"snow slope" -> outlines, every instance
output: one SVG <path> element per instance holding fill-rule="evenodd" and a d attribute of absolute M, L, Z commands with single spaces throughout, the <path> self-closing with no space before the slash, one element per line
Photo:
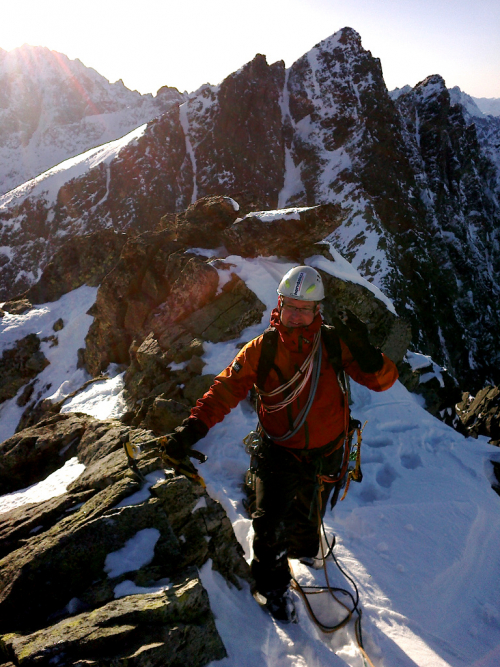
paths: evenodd
<path fill-rule="evenodd" d="M 351 485 L 347 498 L 325 516 L 327 534 L 336 533 L 336 553 L 342 565 L 353 576 L 360 590 L 365 648 L 375 667 L 496 667 L 500 662 L 500 612 L 497 605 L 500 593 L 500 499 L 491 488 L 492 474 L 491 458 L 500 461 L 500 452 L 482 439 L 469 441 L 423 410 L 420 398 L 411 394 L 398 382 L 391 390 L 378 394 L 352 382 L 353 416 L 367 422 L 362 449 L 363 483 Z M 324 635 L 312 624 L 301 601 L 297 599 L 299 624 L 279 626 L 253 601 L 247 586 L 240 591 L 229 586 L 207 561 L 200 573 L 215 615 L 217 626 L 229 655 L 212 667 L 327 667 L 345 665 L 364 667 L 356 645 L 352 624 L 333 635 Z M 248 559 L 251 555 L 252 527 L 242 505 L 241 480 L 249 462 L 241 440 L 256 424 L 255 414 L 247 402 L 243 402 L 220 424 L 216 425 L 196 447 L 208 455 L 208 461 L 199 468 L 211 496 L 223 503 Z M 263 328 L 276 299 L 276 281 L 290 266 L 276 258 L 232 259 L 237 273 L 267 306 L 262 325 L 243 331 L 241 339 L 246 340 Z M 208 345 L 206 373 L 218 370 L 232 359 L 238 341 Z M 340 617 L 342 610 L 323 595 L 312 601 L 320 619 L 327 624 Z M 324 583 L 324 574 L 292 561 L 294 573 L 302 584 Z M 134 559 L 136 542 L 112 557 L 115 568 L 120 566 L 120 559 Z M 332 584 L 346 588 L 346 583 L 332 562 L 327 563 Z M 106 393 L 117 414 L 121 408 L 110 384 Z M 135 503 L 147 498 L 149 479 L 142 496 L 128 499 Z M 156 535 L 141 535 L 152 550 Z M 139 593 L 131 586 L 115 595 Z M 37 490 L 31 488 L 28 502 L 33 502 Z M 158 581 L 158 591 L 169 583 Z M 9 498 L 0 498 L 0 510 Z"/>

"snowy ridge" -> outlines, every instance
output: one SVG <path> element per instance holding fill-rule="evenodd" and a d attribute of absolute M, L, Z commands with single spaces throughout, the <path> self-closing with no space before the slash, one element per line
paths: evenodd
<path fill-rule="evenodd" d="M 352 382 L 353 416 L 367 423 L 362 444 L 363 483 L 351 485 L 345 501 L 325 513 L 327 536 L 336 535 L 336 555 L 360 588 L 365 650 L 376 667 L 497 667 L 500 657 L 500 615 L 498 611 L 500 552 L 499 499 L 490 486 L 493 477 L 490 459 L 500 461 L 499 450 L 487 444 L 485 439 L 468 440 L 427 413 L 421 405 L 422 399 L 409 393 L 399 382 L 388 391 L 378 394 Z M 254 601 L 246 584 L 241 590 L 229 586 L 208 561 L 199 572 L 229 657 L 216 663 L 222 667 L 298 667 L 365 666 L 356 644 L 352 622 L 334 635 L 321 634 L 311 621 L 301 600 L 297 597 L 299 624 L 286 626 L 275 623 Z M 249 462 L 241 439 L 256 426 L 256 415 L 245 400 L 196 445 L 209 459 L 200 469 L 210 495 L 223 504 L 248 560 L 251 556 L 252 528 L 242 504 L 241 482 Z M 226 260 L 267 307 L 261 323 L 242 332 L 242 341 L 261 333 L 276 302 L 276 283 L 291 265 L 276 258 L 244 259 L 233 255 Z M 109 574 L 132 571 L 152 558 L 159 533 L 145 527 L 129 540 L 123 549 L 109 554 L 105 565 Z M 239 341 L 206 345 L 205 372 L 216 372 L 233 359 Z M 329 625 L 346 613 L 323 595 L 310 600 L 320 619 Z M 166 590 L 170 583 L 163 579 L 146 591 L 128 579 L 115 588 L 115 597 Z M 292 561 L 293 572 L 302 585 L 324 585 L 324 574 Z M 149 486 L 155 479 L 153 472 L 142 490 L 122 502 L 143 502 L 149 495 Z M 331 585 L 346 587 L 346 582 L 331 561 L 327 565 Z M 30 502 L 43 499 L 41 484 L 31 488 Z M 16 321 L 9 315 L 8 342 L 15 340 Z M 32 326 L 26 318 L 16 320 L 20 336 Z M 83 288 L 67 295 L 83 305 Z M 54 303 L 50 323 L 64 303 Z M 428 359 L 412 358 L 415 365 L 428 363 Z M 62 339 L 57 351 L 67 357 Z M 10 498 L 0 498 L 0 512 Z M 121 413 L 116 395 L 115 414 Z M 85 413 L 85 403 L 77 408 Z"/>
<path fill-rule="evenodd" d="M 0 211 L 9 207 L 18 205 L 28 198 L 42 195 L 49 206 L 53 206 L 56 202 L 58 193 L 61 187 L 69 181 L 84 175 L 101 164 L 109 165 L 112 160 L 116 158 L 123 148 L 134 144 L 145 132 L 147 125 L 145 124 L 135 129 L 126 136 L 72 158 L 68 159 L 37 177 L 29 181 L 0 197 Z"/>

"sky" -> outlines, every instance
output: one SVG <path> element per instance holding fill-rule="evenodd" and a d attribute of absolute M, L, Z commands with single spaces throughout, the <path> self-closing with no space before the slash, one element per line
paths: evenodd
<path fill-rule="evenodd" d="M 361 35 L 363 46 L 381 60 L 388 90 L 408 84 L 413 86 L 431 74 L 441 74 L 449 87 L 457 86 L 474 97 L 500 97 L 500 1 L 489 0 L 255 0 L 251 2 L 236 0 L 144 0 L 137 2 L 126 0 L 88 0 L 84 3 L 70 3 L 65 0 L 25 0 L 17 3 L 1 0 L 0 47 L 8 51 L 25 43 L 46 47 L 82 61 L 113 82 L 121 78 L 128 88 L 155 93 L 163 84 L 191 92 L 204 83 L 216 84 L 260 53 L 266 55 L 269 63 L 284 59 L 287 67 L 316 44 L 345 26 L 351 26 Z"/>

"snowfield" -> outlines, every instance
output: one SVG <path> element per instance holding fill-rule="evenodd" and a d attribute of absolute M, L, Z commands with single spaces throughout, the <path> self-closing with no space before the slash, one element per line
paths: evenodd
<path fill-rule="evenodd" d="M 325 514 L 327 535 L 336 534 L 336 556 L 359 587 L 365 649 L 375 667 L 497 667 L 500 663 L 500 499 L 490 486 L 493 479 L 491 460 L 500 461 L 500 452 L 483 438 L 468 440 L 426 412 L 421 398 L 409 393 L 398 381 L 389 391 L 377 394 L 351 381 L 354 417 L 366 423 L 361 454 L 364 478 L 361 484 L 351 484 L 347 498 Z M 352 622 L 332 635 L 322 634 L 311 621 L 301 600 L 295 593 L 299 619 L 296 625 L 280 626 L 254 602 L 247 585 L 240 591 L 230 586 L 207 562 L 200 571 L 228 657 L 211 666 L 232 667 L 328 667 L 344 665 L 362 667 L 366 664 L 357 647 Z M 197 469 L 206 481 L 209 494 L 223 504 L 247 558 L 251 559 L 252 527 L 243 507 L 242 479 L 249 463 L 241 439 L 256 426 L 255 412 L 245 400 L 220 424 L 216 425 L 196 448 L 208 455 L 208 461 Z M 87 379 L 76 367 L 76 349 L 82 346 L 91 318 L 85 314 L 95 297 L 95 290 L 86 287 L 64 296 L 58 303 L 37 307 L 36 315 L 19 316 L 19 337 L 31 331 L 44 332 L 71 303 L 79 323 L 74 342 L 63 338 L 64 328 L 56 351 L 59 369 L 50 393 L 63 397 Z M 244 259 L 230 256 L 235 271 L 268 307 L 262 323 L 241 333 L 241 342 L 263 331 L 276 300 L 276 282 L 292 265 L 274 258 Z M 110 572 L 152 556 L 157 534 L 142 530 L 133 542 L 108 557 Z M 233 358 L 238 341 L 206 345 L 205 372 L 218 371 Z M 107 406 L 100 416 L 117 415 L 123 410 L 117 373 L 112 380 L 101 383 L 99 401 Z M 323 594 L 311 601 L 320 619 L 329 625 L 342 617 L 344 610 Z M 28 503 L 47 499 L 47 484 L 40 482 L 29 490 L 0 498 L 0 512 L 10 509 L 14 495 Z M 292 561 L 293 572 L 303 585 L 324 584 L 324 573 Z M 91 391 L 79 394 L 74 408 L 94 415 L 96 400 Z M 2 434 L 15 428 L 12 406 L 4 405 L 0 413 Z M 159 477 L 152 474 L 142 490 L 121 503 L 143 503 L 149 496 L 149 488 Z M 332 561 L 326 564 L 333 586 L 350 587 Z M 5 316 L 0 323 L 11 345 L 15 341 L 12 316 Z M 128 580 L 115 597 L 143 592 Z M 63 493 L 68 477 L 60 472 L 59 487 L 51 481 L 51 494 Z M 55 373 L 56 360 L 42 373 Z M 168 581 L 160 581 L 157 591 L 168 587 Z M 65 466 L 75 473 L 78 463 Z"/>

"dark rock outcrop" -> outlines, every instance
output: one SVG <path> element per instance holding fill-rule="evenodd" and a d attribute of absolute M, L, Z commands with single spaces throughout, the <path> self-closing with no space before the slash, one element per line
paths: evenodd
<path fill-rule="evenodd" d="M 26 664 L 51 664 L 55 657 L 63 664 L 107 664 L 109 660 L 135 665 L 172 665 L 185 664 L 202 665 L 225 656 L 225 650 L 217 632 L 207 596 L 198 578 L 198 569 L 208 560 L 232 585 L 241 586 L 241 580 L 250 580 L 249 570 L 228 518 L 219 503 L 211 499 L 202 488 L 168 470 L 163 472 L 156 452 L 150 445 L 152 432 L 128 427 L 116 420 L 101 421 L 88 419 L 85 430 L 75 434 L 74 452 L 87 467 L 63 495 L 44 502 L 22 507 L 0 515 L 1 554 L 0 573 L 0 657 Z M 127 567 L 113 568 L 109 556 L 145 535 L 148 557 L 137 563 L 127 562 Z M 146 486 L 129 471 L 122 446 L 125 437 L 142 446 L 145 453 L 137 460 L 142 475 L 153 475 Z M 60 424 L 83 419 L 63 414 L 43 426 L 46 441 L 61 442 Z M 31 455 L 43 462 L 43 451 L 33 446 Z M 142 489 L 140 497 L 131 497 Z"/>
<path fill-rule="evenodd" d="M 287 209 L 269 212 L 262 211 L 249 214 L 226 230 L 222 239 L 224 244 L 230 253 L 237 254 L 247 257 L 278 255 L 284 256 L 298 261 L 310 254 L 315 254 L 314 244 L 320 241 L 334 232 L 341 224 L 346 214 L 342 212 L 341 207 L 335 204 L 327 204 L 318 206 L 294 209 Z"/>
<path fill-rule="evenodd" d="M 458 430 L 470 437 L 477 438 L 480 434 L 490 438 L 490 443 L 496 446 L 500 446 L 500 389 L 495 386 L 486 386 L 473 397 L 469 392 L 464 392 L 461 401 L 456 404 L 456 413 L 459 419 Z"/>
<path fill-rule="evenodd" d="M 68 413 L 60 415 L 56 415 L 38 424 L 34 427 L 23 430 L 0 444 L 0 495 L 26 487 L 43 478 L 62 466 L 65 462 L 76 454 L 78 444 L 89 423 L 94 420 L 91 416 Z"/>
<path fill-rule="evenodd" d="M 49 363 L 42 351 L 40 349 L 40 338 L 35 334 L 30 334 L 17 341 L 14 347 L 3 351 L 0 361 L 0 403 L 15 396 L 21 387 L 26 384 L 45 368 Z"/>

